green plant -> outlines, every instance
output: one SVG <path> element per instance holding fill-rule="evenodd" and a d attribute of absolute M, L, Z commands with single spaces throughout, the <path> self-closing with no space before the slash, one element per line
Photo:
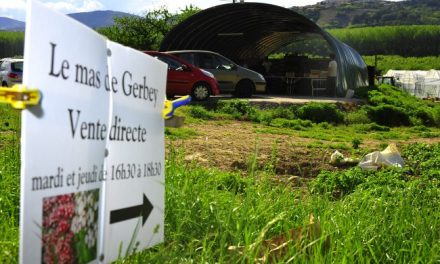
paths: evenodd
<path fill-rule="evenodd" d="M 0 240 L 0 263 L 16 263 L 18 258 L 19 234 L 20 189 L 20 112 L 14 110 L 8 105 L 0 105 L 0 114 L 3 123 L 0 130 L 0 190 L 2 190 L 0 193 L 0 232 L 3 236 Z"/>
<path fill-rule="evenodd" d="M 371 121 L 365 108 L 361 108 L 363 109 L 358 109 L 360 110 L 350 112 L 345 115 L 345 122 L 348 124 L 366 124 L 371 123 Z"/>
<path fill-rule="evenodd" d="M 212 119 L 214 116 L 215 115 L 202 106 L 198 105 L 190 106 L 188 112 L 192 117 L 201 119 L 208 120 Z"/>
<path fill-rule="evenodd" d="M 0 45 L 2 48 L 0 51 L 0 58 L 11 57 L 15 57 L 18 55 L 23 55 L 24 49 L 24 32 L 13 32 L 1 31 L 0 34 Z"/>
<path fill-rule="evenodd" d="M 438 58 L 434 57 L 440 54 L 437 44 L 440 38 L 440 28 L 436 22 L 431 25 L 409 25 L 385 26 L 363 27 L 354 28 L 336 29 L 330 30 L 331 34 L 358 51 L 362 54 L 368 55 L 373 54 L 398 55 L 403 57 L 394 56 L 388 61 L 384 61 L 383 56 L 379 56 L 378 61 L 379 65 L 383 64 L 387 65 L 389 62 L 394 63 L 392 69 L 401 69 L 414 63 L 413 57 L 431 56 L 438 62 Z M 371 19 L 370 23 L 376 23 L 380 15 L 371 17 L 367 14 L 361 16 L 364 19 Z M 367 61 L 369 65 L 375 65 L 374 57 L 370 56 Z M 423 63 L 418 65 L 413 65 L 414 68 L 410 68 L 411 70 L 424 69 L 416 66 L 423 66 Z M 414 43 L 424 43 L 424 45 L 414 45 Z M 427 69 L 437 68 L 439 67 L 432 67 Z"/>
<path fill-rule="evenodd" d="M 407 112 L 402 108 L 391 105 L 385 104 L 380 105 L 367 108 L 367 112 L 370 119 L 380 125 L 391 126 L 406 126 L 410 125 L 410 118 Z"/>
<path fill-rule="evenodd" d="M 358 138 L 354 138 L 352 141 L 352 145 L 353 149 L 359 149 L 359 147 L 362 142 L 362 140 Z"/>
<path fill-rule="evenodd" d="M 317 103 L 312 102 L 300 107 L 297 111 L 297 116 L 301 119 L 305 119 L 317 123 L 325 122 L 337 124 L 342 122 L 344 117 L 342 112 L 333 104 Z"/>
<path fill-rule="evenodd" d="M 322 171 L 311 184 L 311 192 L 314 193 L 328 194 L 334 197 L 340 197 L 348 194 L 353 192 L 358 185 L 364 182 L 366 178 L 374 174 L 373 172 L 369 171 L 365 171 L 359 168 L 355 168 L 342 172 L 338 172 Z"/>
<path fill-rule="evenodd" d="M 304 129 L 312 127 L 312 122 L 308 120 L 299 120 L 301 119 L 290 120 L 282 118 L 278 118 L 271 120 L 270 124 L 270 126 L 286 128 L 291 128 L 295 130 L 304 130 Z"/>
<path fill-rule="evenodd" d="M 354 91 L 354 97 L 362 99 L 367 99 L 368 97 L 368 92 L 375 89 L 375 87 L 367 86 L 363 86 L 356 88 Z"/>
<path fill-rule="evenodd" d="M 140 50 L 157 50 L 164 37 L 171 29 L 171 28 L 190 16 L 196 14 L 200 9 L 190 5 L 177 14 L 173 14 L 164 7 L 145 12 L 143 16 L 135 16 L 115 17 L 113 26 L 98 29 L 98 32 L 111 40 L 130 47 Z"/>
<path fill-rule="evenodd" d="M 437 179 L 437 181 L 440 181 L 440 144 L 429 145 L 427 144 L 419 143 L 417 144 L 412 144 L 405 147 L 402 152 L 402 155 L 405 159 L 407 168 L 412 174 L 416 176 L 427 177 L 431 179 Z"/>
<path fill-rule="evenodd" d="M 323 128 L 324 129 L 331 129 L 332 127 L 332 125 L 326 122 L 321 122 L 320 124 L 319 122 L 319 127 Z"/>
<path fill-rule="evenodd" d="M 257 114 L 257 112 L 256 108 L 251 105 L 248 100 L 225 100 L 227 101 L 222 101 L 220 102 L 218 107 L 218 111 L 228 114 L 232 115 L 234 118 L 244 120 L 249 120 Z"/>
<path fill-rule="evenodd" d="M 367 112 L 370 119 L 371 119 L 379 124 L 384 125 L 396 126 L 403 125 L 413 125 L 440 126 L 440 105 L 434 103 L 421 100 L 399 89 L 399 88 L 384 84 L 377 87 L 377 89 L 369 92 L 369 100 L 370 105 L 363 107 Z"/>
<path fill-rule="evenodd" d="M 194 137 L 198 135 L 198 133 L 193 129 L 185 127 L 175 128 L 170 127 L 166 127 L 165 130 L 165 136 L 166 134 L 167 138 L 176 139 L 186 139 Z"/>
<path fill-rule="evenodd" d="M 370 123 L 368 124 L 358 124 L 352 125 L 355 131 L 359 132 L 363 132 L 378 131 L 387 132 L 391 130 L 390 127 L 386 126 L 382 126 L 375 123 Z"/>
<path fill-rule="evenodd" d="M 363 56 L 364 59 L 367 65 L 375 65 L 377 62 L 377 69 L 383 76 L 389 69 L 398 70 L 427 70 L 436 69 L 440 68 L 440 56 L 418 56 L 414 57 L 393 55 L 376 55 L 374 56 Z"/>
<path fill-rule="evenodd" d="M 272 118 L 280 118 L 291 119 L 295 119 L 295 112 L 297 108 L 296 106 L 280 106 L 273 109 L 270 109 L 270 113 Z"/>
<path fill-rule="evenodd" d="M 435 114 L 433 110 L 427 107 L 422 107 L 418 109 L 417 109 L 414 114 L 416 118 L 420 120 L 423 125 L 430 126 L 435 126 L 438 124 L 440 124 L 438 121 L 440 121 L 440 120 L 436 120 Z"/>

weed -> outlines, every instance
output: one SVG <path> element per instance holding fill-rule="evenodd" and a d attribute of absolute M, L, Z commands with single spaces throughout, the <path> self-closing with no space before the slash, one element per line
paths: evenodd
<path fill-rule="evenodd" d="M 186 139 L 198 136 L 198 133 L 193 129 L 184 127 L 178 128 L 165 127 L 165 134 L 168 138 L 175 139 Z"/>
<path fill-rule="evenodd" d="M 309 120 L 316 123 L 326 122 L 331 123 L 337 124 L 342 122 L 344 117 L 342 112 L 333 104 L 317 103 L 309 103 L 300 107 L 297 111 L 297 115 L 299 118 Z"/>
<path fill-rule="evenodd" d="M 395 126 L 405 125 L 403 126 L 413 125 L 440 126 L 440 105 L 431 102 L 427 102 L 417 98 L 395 87 L 384 84 L 369 92 L 369 99 L 370 106 L 365 107 L 371 120 L 372 120 L 382 125 Z"/>
<path fill-rule="evenodd" d="M 354 138 L 352 141 L 352 148 L 355 149 L 359 149 L 359 147 L 362 142 L 362 140 L 358 138 Z"/>
<path fill-rule="evenodd" d="M 295 112 L 298 107 L 296 106 L 286 106 L 280 107 L 281 106 L 274 108 L 271 112 L 272 119 L 273 118 L 279 118 L 290 119 L 295 119 Z"/>
<path fill-rule="evenodd" d="M 440 132 L 422 132 L 420 135 L 420 137 L 425 138 L 436 138 L 440 137 Z"/>
<path fill-rule="evenodd" d="M 362 108 L 359 110 L 347 113 L 345 117 L 345 123 L 350 124 L 367 124 L 371 123 L 371 119 L 368 116 L 367 110 L 366 112 L 364 108 Z"/>
<path fill-rule="evenodd" d="M 312 212 L 319 221 L 322 233 L 313 241 L 293 247 L 287 247 L 277 258 L 278 263 L 392 263 L 434 263 L 438 261 L 440 249 L 440 210 L 440 144 L 412 144 L 403 148 L 402 154 L 407 166 L 402 169 L 384 169 L 376 171 L 366 171 L 356 168 L 336 172 L 322 171 L 316 179 L 311 179 L 309 188 L 298 188 L 272 181 L 277 162 L 278 143 L 273 143 L 270 161 L 262 166 L 257 165 L 258 139 L 253 155 L 249 156 L 248 176 L 244 177 L 239 173 L 201 167 L 194 163 L 188 164 L 184 162 L 184 151 L 173 146 L 173 140 L 196 136 L 196 131 L 189 128 L 167 128 L 167 153 L 165 165 L 166 174 L 165 243 L 131 256 L 115 263 L 254 263 L 258 261 L 259 245 L 271 238 L 288 237 L 290 230 L 297 230 L 308 224 L 304 221 Z M 412 133 L 438 133 L 438 129 L 421 124 L 413 128 L 391 128 L 371 123 L 348 126 L 332 125 L 332 121 L 323 121 L 317 126 L 309 120 L 291 119 L 290 111 L 277 110 L 275 114 L 269 110 L 263 112 L 245 103 L 231 104 L 225 110 L 240 119 L 247 118 L 270 121 L 271 127 L 255 125 L 255 130 L 317 139 L 309 146 L 323 148 L 350 149 L 350 141 L 353 148 L 376 136 L 386 139 L 405 139 Z M 16 263 L 18 258 L 19 216 L 19 170 L 20 166 L 19 143 L 19 115 L 11 111 L 2 111 L 2 120 L 9 120 L 7 126 L 3 125 L 0 134 L 0 191 L 0 203 L 1 263 Z M 242 255 L 228 250 L 229 245 L 237 245 L 249 250 Z M 197 109 L 194 113 L 202 119 L 212 114 L 218 117 L 216 112 Z M 305 175 L 302 166 L 297 164 L 300 177 Z M 296 125 L 308 130 L 296 131 L 290 128 Z M 415 111 L 411 111 L 410 116 L 420 120 Z M 331 241 L 326 250 L 322 250 L 325 241 Z M 307 141 L 294 143 L 306 145 Z M 381 150 L 388 144 L 382 143 Z"/>
<path fill-rule="evenodd" d="M 249 120 L 255 115 L 257 111 L 249 102 L 250 101 L 242 100 L 228 100 L 224 101 L 220 101 L 218 111 L 228 114 L 232 115 L 234 118 L 242 120 Z"/>
<path fill-rule="evenodd" d="M 214 116 L 211 112 L 207 110 L 203 107 L 199 105 L 195 105 L 195 106 L 190 107 L 188 112 L 192 117 L 201 119 L 208 120 L 212 119 Z"/>
<path fill-rule="evenodd" d="M 370 119 L 380 125 L 391 126 L 391 127 L 396 126 L 407 126 L 411 124 L 409 115 L 404 108 L 398 107 L 391 105 L 386 104 L 382 104 L 378 106 L 374 106 L 367 108 L 367 112 Z"/>
<path fill-rule="evenodd" d="M 368 124 L 361 124 L 353 125 L 354 130 L 358 132 L 363 132 L 378 131 L 387 132 L 391 130 L 390 128 L 386 126 L 382 126 L 375 123 L 370 123 Z"/>
<path fill-rule="evenodd" d="M 0 219 L 0 232 L 2 236 L 0 240 L 0 263 L 16 263 L 18 256 L 19 213 L 20 204 L 20 143 L 19 145 L 20 131 L 19 127 L 20 121 L 20 116 L 18 111 L 11 110 L 8 106 L 0 105 L 0 114 L 2 117 L 2 122 L 0 130 Z"/>
<path fill-rule="evenodd" d="M 312 126 L 312 122 L 308 120 L 299 120 L 301 119 L 290 120 L 282 118 L 275 118 L 277 119 L 273 119 L 270 123 L 270 126 L 285 128 L 291 128 L 295 130 L 304 130 L 307 128 L 313 127 Z"/>
<path fill-rule="evenodd" d="M 359 88 L 355 89 L 355 94 L 353 95 L 357 98 L 364 99 L 368 99 L 368 95 L 369 91 L 371 91 L 375 89 L 375 87 L 365 86 L 361 86 L 363 87 L 357 87 Z"/>

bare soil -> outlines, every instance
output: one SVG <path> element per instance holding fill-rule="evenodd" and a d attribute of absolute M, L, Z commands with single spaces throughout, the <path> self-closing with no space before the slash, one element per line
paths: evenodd
<path fill-rule="evenodd" d="M 336 149 L 324 148 L 310 148 L 306 145 L 317 140 L 304 138 L 293 135 L 286 135 L 259 133 L 256 129 L 263 126 L 248 122 L 232 121 L 224 122 L 208 121 L 201 124 L 185 124 L 185 126 L 196 131 L 198 136 L 188 139 L 179 139 L 172 142 L 173 146 L 185 150 L 185 161 L 190 162 L 196 162 L 202 166 L 218 168 L 225 171 L 239 171 L 244 175 L 248 173 L 253 160 L 257 160 L 258 169 L 272 167 L 280 180 L 293 181 L 313 178 L 317 176 L 322 169 L 332 171 L 344 169 L 348 167 L 335 167 L 329 163 L 330 156 Z M 410 140 L 405 143 L 418 142 L 424 142 L 429 143 L 440 142 L 440 138 L 428 139 L 419 138 Z M 362 143 L 362 147 L 377 148 L 381 142 L 373 140 L 367 140 Z M 340 151 L 349 157 L 349 152 Z"/>

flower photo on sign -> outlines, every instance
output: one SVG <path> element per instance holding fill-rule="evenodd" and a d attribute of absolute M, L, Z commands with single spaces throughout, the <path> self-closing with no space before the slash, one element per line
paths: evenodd
<path fill-rule="evenodd" d="M 96 258 L 97 254 L 98 213 L 99 189 L 60 195 L 59 196 L 47 197 L 43 199 L 42 244 L 42 263 L 88 263 Z"/>

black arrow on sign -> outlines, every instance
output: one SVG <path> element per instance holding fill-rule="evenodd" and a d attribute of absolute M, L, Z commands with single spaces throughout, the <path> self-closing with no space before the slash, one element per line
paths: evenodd
<path fill-rule="evenodd" d="M 111 211 L 110 214 L 110 224 L 111 224 L 131 219 L 136 218 L 142 216 L 142 224 L 143 226 L 153 209 L 153 205 L 151 203 L 144 194 L 143 197 L 143 204 L 125 208 L 120 209 Z"/>

